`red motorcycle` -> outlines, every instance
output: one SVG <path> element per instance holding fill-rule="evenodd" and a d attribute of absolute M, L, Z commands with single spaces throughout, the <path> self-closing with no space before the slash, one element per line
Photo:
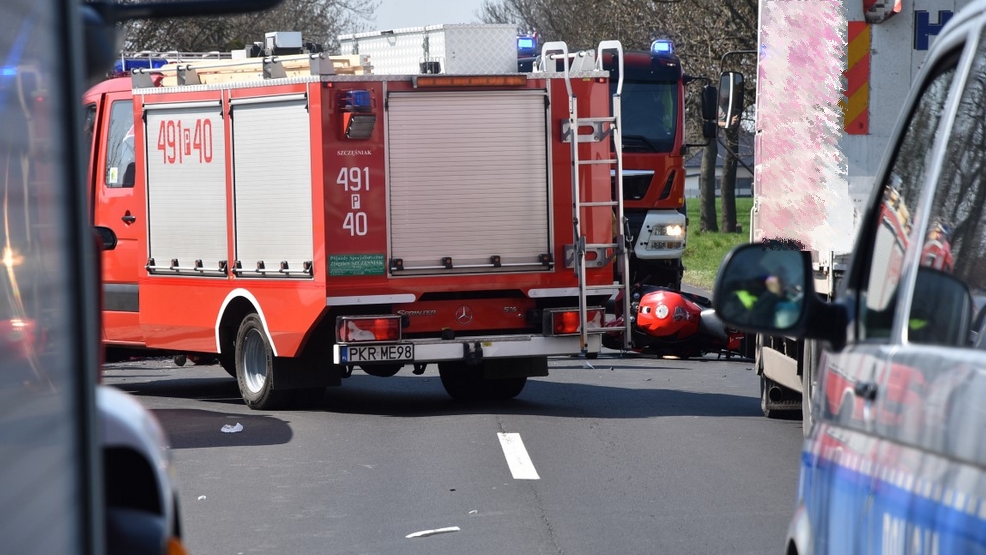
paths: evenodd
<path fill-rule="evenodd" d="M 709 353 L 724 354 L 728 357 L 741 352 L 744 333 L 726 327 L 715 313 L 710 299 L 699 295 L 656 286 L 638 285 L 631 289 L 631 301 L 630 306 L 632 322 L 630 350 L 642 353 L 683 358 L 700 357 Z M 623 331 L 606 333 L 603 337 L 603 345 L 612 349 L 623 350 Z M 622 294 L 616 298 L 616 318 L 606 323 L 607 327 L 621 328 L 624 324 Z"/>

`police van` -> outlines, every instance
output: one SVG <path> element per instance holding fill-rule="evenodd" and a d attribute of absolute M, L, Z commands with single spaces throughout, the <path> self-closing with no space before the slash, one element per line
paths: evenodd
<path fill-rule="evenodd" d="M 714 303 L 724 321 L 745 331 L 805 339 L 818 346 L 810 417 L 802 457 L 798 498 L 786 545 L 787 554 L 986 554 L 986 207 L 986 1 L 977 0 L 955 15 L 937 39 L 907 99 L 865 208 L 851 263 L 834 301 L 825 303 L 814 290 L 810 253 L 790 249 L 791 241 L 778 240 L 739 246 L 727 256 L 717 280 Z M 757 279 L 783 280 L 783 287 L 760 288 L 759 305 L 774 309 L 745 313 L 733 311 L 732 299 Z"/>

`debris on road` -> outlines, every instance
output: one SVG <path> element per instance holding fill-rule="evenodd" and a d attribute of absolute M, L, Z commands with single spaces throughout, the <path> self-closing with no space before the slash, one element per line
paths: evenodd
<path fill-rule="evenodd" d="M 453 526 L 449 527 L 431 530 L 427 530 L 413 533 L 406 536 L 407 539 L 426 537 L 439 534 L 455 532 L 461 531 L 458 526 Z"/>

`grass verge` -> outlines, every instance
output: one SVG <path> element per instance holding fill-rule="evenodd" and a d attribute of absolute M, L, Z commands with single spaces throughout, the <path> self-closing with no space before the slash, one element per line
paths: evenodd
<path fill-rule="evenodd" d="M 750 226 L 750 212 L 753 202 L 753 198 L 736 198 L 737 223 L 741 226 L 741 233 L 703 232 L 699 230 L 700 215 L 698 199 L 691 199 L 687 204 L 687 211 L 689 220 L 687 244 L 683 257 L 684 272 L 683 283 L 711 291 L 719 268 L 725 255 L 736 245 L 748 242 Z M 717 198 L 717 218 L 721 219 L 721 206 Z"/>

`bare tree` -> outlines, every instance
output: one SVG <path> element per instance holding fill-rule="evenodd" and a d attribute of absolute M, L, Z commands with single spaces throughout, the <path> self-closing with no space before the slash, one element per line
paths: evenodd
<path fill-rule="evenodd" d="M 305 41 L 320 44 L 326 51 L 335 51 L 338 46 L 337 35 L 366 29 L 368 22 L 379 5 L 377 1 L 335 0 L 285 0 L 279 7 L 268 11 L 229 17 L 132 21 L 126 25 L 125 51 L 181 51 L 188 52 L 231 51 L 262 40 L 266 31 L 300 31 Z"/>

